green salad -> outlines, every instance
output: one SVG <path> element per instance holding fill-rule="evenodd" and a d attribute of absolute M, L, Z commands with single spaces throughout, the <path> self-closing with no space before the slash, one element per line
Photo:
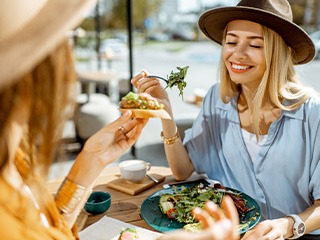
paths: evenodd
<path fill-rule="evenodd" d="M 234 192 L 225 188 L 226 187 L 221 186 L 217 188 L 200 183 L 190 187 L 183 186 L 179 188 L 177 186 L 173 186 L 173 194 L 165 194 L 161 195 L 159 202 L 159 206 L 162 213 L 168 216 L 168 218 L 173 219 L 181 223 L 185 223 L 184 229 L 193 232 L 198 232 L 202 230 L 202 225 L 193 216 L 191 212 L 195 207 L 204 208 L 205 203 L 210 200 L 220 206 L 222 199 L 226 194 L 230 196 L 234 202 L 239 214 L 239 219 L 240 223 L 239 228 L 240 230 L 248 227 L 248 222 L 245 221 L 245 214 L 255 209 L 246 207 L 247 201 L 240 192 Z M 250 219 L 250 221 L 254 221 L 254 219 Z"/>

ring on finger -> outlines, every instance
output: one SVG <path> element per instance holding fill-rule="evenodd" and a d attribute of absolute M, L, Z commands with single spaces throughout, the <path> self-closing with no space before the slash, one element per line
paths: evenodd
<path fill-rule="evenodd" d="M 125 126 L 121 126 L 118 128 L 125 136 L 127 133 L 127 132 L 125 128 L 123 127 Z"/>
<path fill-rule="evenodd" d="M 126 129 L 122 126 L 121 125 L 118 129 L 120 130 L 118 131 L 122 131 L 121 132 L 127 140 L 128 138 Z"/>

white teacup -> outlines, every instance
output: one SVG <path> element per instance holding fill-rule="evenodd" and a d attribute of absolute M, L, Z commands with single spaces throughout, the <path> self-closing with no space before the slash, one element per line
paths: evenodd
<path fill-rule="evenodd" d="M 121 162 L 119 165 L 121 176 L 124 179 L 131 182 L 137 183 L 142 181 L 146 175 L 148 170 L 150 170 L 151 166 L 151 164 L 142 160 L 128 160 Z"/>

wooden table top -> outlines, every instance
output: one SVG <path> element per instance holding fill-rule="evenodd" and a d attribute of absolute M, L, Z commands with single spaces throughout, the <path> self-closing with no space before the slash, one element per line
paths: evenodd
<path fill-rule="evenodd" d="M 149 196 L 155 192 L 159 190 L 163 189 L 163 184 L 170 183 L 175 181 L 172 174 L 170 168 L 166 167 L 160 167 L 152 166 L 151 170 L 147 173 L 155 173 L 166 177 L 164 181 L 134 196 L 119 191 L 114 189 L 107 186 L 107 183 L 117 178 L 119 178 L 120 174 L 118 167 L 106 167 L 104 170 L 96 180 L 95 183 L 94 191 L 100 190 L 109 192 L 112 196 L 111 205 L 107 212 L 97 215 L 90 215 L 84 209 L 80 214 L 78 218 L 77 223 L 79 230 L 81 230 L 89 226 L 99 220 L 105 215 L 111 217 L 146 229 L 153 230 L 140 216 L 140 207 L 143 201 Z M 50 181 L 47 185 L 51 193 L 55 193 L 59 187 L 62 180 L 61 178 L 56 180 Z"/>

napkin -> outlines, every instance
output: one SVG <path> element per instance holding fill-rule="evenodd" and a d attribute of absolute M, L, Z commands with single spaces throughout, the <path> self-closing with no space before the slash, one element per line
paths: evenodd
<path fill-rule="evenodd" d="M 117 240 L 119 237 L 121 231 L 126 228 L 133 228 L 137 229 L 138 234 L 140 238 L 140 240 L 155 240 L 160 236 L 163 234 L 156 232 L 152 231 L 129 224 L 110 217 L 105 216 L 95 223 L 91 225 L 79 233 L 79 236 L 81 240 Z"/>

